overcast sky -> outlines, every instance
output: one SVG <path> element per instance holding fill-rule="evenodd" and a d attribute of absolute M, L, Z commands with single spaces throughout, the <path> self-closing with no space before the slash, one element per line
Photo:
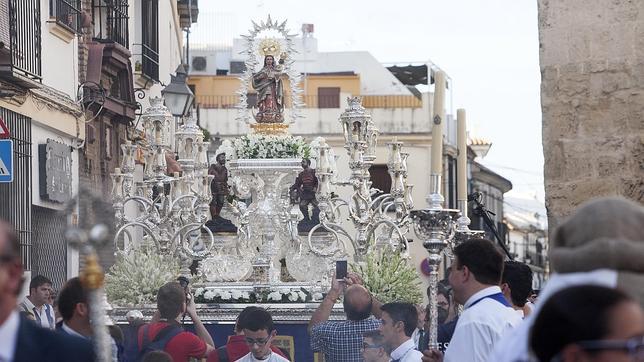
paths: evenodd
<path fill-rule="evenodd" d="M 251 26 L 250 20 L 264 20 L 269 13 L 275 19 L 286 19 L 293 33 L 300 33 L 301 23 L 314 23 L 319 51 L 366 50 L 382 62 L 406 63 L 430 60 L 448 73 L 453 82 L 453 112 L 458 108 L 466 108 L 471 135 L 488 139 L 494 144 L 483 163 L 513 182 L 514 189 L 509 195 L 543 198 L 543 156 L 541 142 L 540 78 L 538 51 L 537 0 L 409 0 L 387 1 L 345 0 L 307 1 L 299 0 L 246 0 L 224 1 L 203 0 L 199 2 L 200 14 L 190 42 L 225 43 L 231 44 L 233 38 L 247 33 Z"/>

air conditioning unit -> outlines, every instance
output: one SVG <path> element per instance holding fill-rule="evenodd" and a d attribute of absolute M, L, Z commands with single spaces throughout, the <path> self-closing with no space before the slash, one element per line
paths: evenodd
<path fill-rule="evenodd" d="M 207 60 L 205 56 L 193 56 L 192 59 L 191 65 L 193 70 L 196 71 L 206 71 L 207 65 Z"/>
<path fill-rule="evenodd" d="M 239 74 L 243 73 L 246 69 L 245 63 L 241 61 L 231 61 L 230 64 L 230 74 Z"/>

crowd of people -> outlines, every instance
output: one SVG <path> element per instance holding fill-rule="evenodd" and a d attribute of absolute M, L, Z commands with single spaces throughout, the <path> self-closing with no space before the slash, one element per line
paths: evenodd
<path fill-rule="evenodd" d="M 342 280 L 334 279 L 331 288 L 311 317 L 308 327 L 311 349 L 322 354 L 325 361 L 407 362 L 414 361 L 482 362 L 549 361 L 644 361 L 644 206 L 621 198 L 602 198 L 585 203 L 552 233 L 550 256 L 552 275 L 536 301 L 531 269 L 525 263 L 506 261 L 493 242 L 485 239 L 470 239 L 453 248 L 454 257 L 445 279 L 439 283 L 436 300 L 438 325 L 432 327 L 428 307 L 402 302 L 382 303 L 365 288 L 360 277 L 351 273 Z M 93 361 L 92 324 L 87 293 L 79 277 L 68 280 L 58 293 L 54 293 L 51 280 L 41 274 L 30 279 L 28 296 L 19 301 L 23 280 L 19 240 L 7 223 L 0 222 L 0 362 L 43 361 Z M 109 326 L 112 361 L 266 361 L 293 361 L 295 356 L 273 344 L 277 331 L 269 310 L 252 305 L 241 311 L 226 344 L 217 348 L 210 334 L 198 316 L 194 301 L 186 287 L 175 280 L 162 286 L 157 292 L 157 313 L 145 324 L 141 312 L 128 313 L 129 324 L 121 327 Z M 330 320 L 333 308 L 341 300 L 346 320 Z M 182 329 L 182 320 L 189 316 L 194 332 Z M 430 344 L 430 330 L 437 329 L 437 344 Z"/>

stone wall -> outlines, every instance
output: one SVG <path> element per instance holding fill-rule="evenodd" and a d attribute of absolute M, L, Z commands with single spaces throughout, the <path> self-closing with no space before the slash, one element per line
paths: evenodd
<path fill-rule="evenodd" d="M 545 187 L 550 230 L 581 203 L 596 196 L 619 194 L 644 203 L 644 0 L 538 0 L 542 107 Z"/>

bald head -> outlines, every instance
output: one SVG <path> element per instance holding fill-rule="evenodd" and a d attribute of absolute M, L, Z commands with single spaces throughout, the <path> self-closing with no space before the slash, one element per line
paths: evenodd
<path fill-rule="evenodd" d="M 354 284 L 347 288 L 344 294 L 344 310 L 347 316 L 347 319 L 356 321 L 366 319 L 371 315 L 372 303 L 372 299 L 371 295 L 366 288 L 361 285 Z"/>

